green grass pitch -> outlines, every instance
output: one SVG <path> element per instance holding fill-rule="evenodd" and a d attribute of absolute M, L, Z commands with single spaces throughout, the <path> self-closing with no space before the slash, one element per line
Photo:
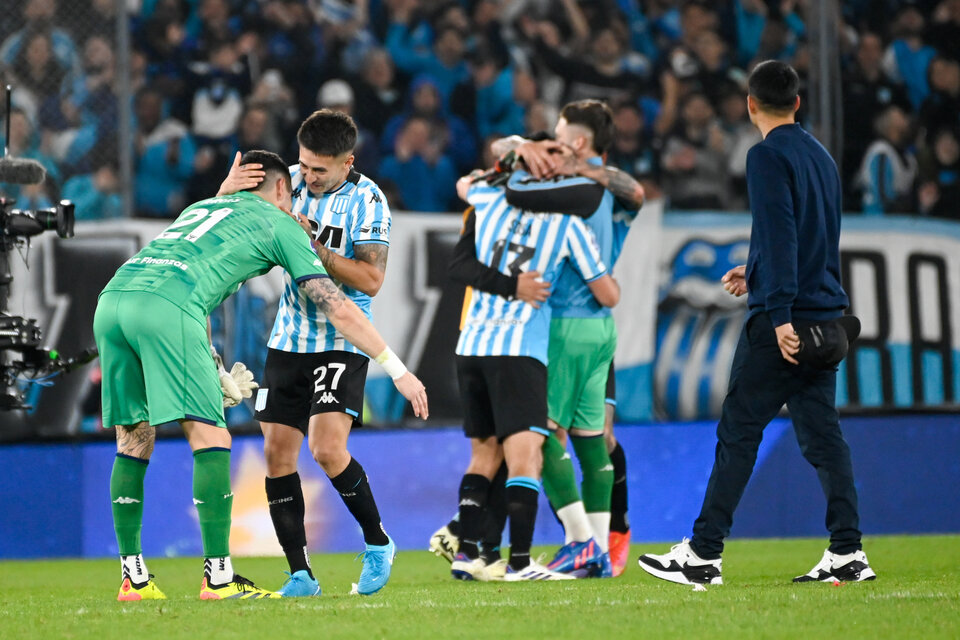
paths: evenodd
<path fill-rule="evenodd" d="M 165 638 L 322 639 L 361 638 L 513 638 L 534 640 L 640 638 L 960 638 L 960 536 L 882 537 L 867 538 L 865 548 L 879 577 L 874 583 L 793 585 L 790 578 L 809 569 L 821 558 L 823 539 L 732 541 L 724 554 L 724 586 L 709 586 L 705 592 L 656 580 L 635 566 L 639 552 L 666 552 L 668 544 L 633 544 L 628 570 L 619 579 L 548 583 L 461 583 L 450 579 L 448 563 L 426 552 L 400 552 L 389 585 L 380 593 L 367 598 L 348 594 L 361 565 L 352 555 L 314 554 L 313 561 L 324 592 L 320 598 L 267 601 L 200 602 L 198 598 L 201 564 L 196 558 L 147 559 L 169 600 L 135 603 L 115 602 L 119 580 L 118 562 L 110 560 L 0 562 L 0 638 L 93 638 L 97 640 Z M 235 569 L 265 588 L 278 588 L 286 565 L 282 558 L 237 558 Z"/>

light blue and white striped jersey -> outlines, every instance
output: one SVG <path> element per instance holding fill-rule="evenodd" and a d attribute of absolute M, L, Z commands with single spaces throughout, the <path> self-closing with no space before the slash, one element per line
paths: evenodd
<path fill-rule="evenodd" d="M 493 187 L 482 181 L 471 186 L 467 196 L 468 202 L 476 208 L 475 250 L 479 261 L 509 275 L 532 270 L 539 271 L 546 282 L 555 280 L 561 268 L 569 263 L 585 282 L 604 276 L 606 269 L 595 239 L 582 220 L 577 217 L 524 211 L 507 204 L 503 187 Z M 530 356 L 546 364 L 551 314 L 550 305 L 543 305 L 538 309 L 520 300 L 509 300 L 494 294 L 474 290 L 456 349 L 458 356 Z"/>
<path fill-rule="evenodd" d="M 373 181 L 352 169 L 345 182 L 333 191 L 318 195 L 310 194 L 298 164 L 290 167 L 293 191 L 292 212 L 305 216 L 310 222 L 314 238 L 332 251 L 346 258 L 354 258 L 354 246 L 366 243 L 377 243 L 389 245 L 391 214 L 384 195 Z M 268 346 L 274 349 L 298 353 L 316 353 L 333 350 L 362 353 L 338 332 L 314 303 L 303 294 L 286 272 L 284 278 L 284 289 L 280 299 L 279 309 Z M 370 318 L 371 297 L 366 294 L 337 282 L 345 294 Z"/>
<path fill-rule="evenodd" d="M 618 259 L 631 224 L 638 211 L 628 211 L 620 204 L 609 190 L 605 190 L 600 204 L 594 214 L 585 219 L 586 224 L 594 234 L 600 247 L 602 260 L 612 269 Z M 568 266 L 561 270 L 558 280 L 552 282 L 551 295 L 547 303 L 553 308 L 553 317 L 574 318 L 604 318 L 612 315 L 612 309 L 599 304 L 578 274 Z M 591 164 L 602 165 L 602 158 L 596 157 L 588 160 Z"/>

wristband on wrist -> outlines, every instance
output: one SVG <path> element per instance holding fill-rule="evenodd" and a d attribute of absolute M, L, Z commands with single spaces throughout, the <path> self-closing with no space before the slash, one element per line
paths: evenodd
<path fill-rule="evenodd" d="M 390 377 L 395 380 L 401 377 L 407 372 L 407 368 L 399 357 L 387 346 L 374 360 L 381 365 Z"/>

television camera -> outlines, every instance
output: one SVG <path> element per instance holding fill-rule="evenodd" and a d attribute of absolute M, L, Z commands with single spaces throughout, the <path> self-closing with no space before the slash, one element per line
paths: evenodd
<path fill-rule="evenodd" d="M 64 358 L 55 350 L 41 347 L 42 332 L 36 320 L 8 314 L 7 303 L 13 278 L 10 268 L 10 257 L 13 249 L 29 245 L 30 238 L 49 230 L 55 231 L 60 238 L 71 238 L 74 233 L 74 204 L 64 199 L 54 207 L 32 211 L 13 208 L 15 201 L 0 196 L 0 411 L 32 408 L 24 402 L 19 381 L 41 382 L 92 360 L 97 354 L 96 349 L 90 349 L 73 358 Z M 45 170 L 41 164 L 32 160 L 9 157 L 7 146 L 0 161 L 0 184 L 40 184 L 45 178 Z M 6 86 L 6 114 L 11 114 L 11 88 Z M 10 118 L 6 117 L 6 140 L 8 145 L 10 138 Z"/>

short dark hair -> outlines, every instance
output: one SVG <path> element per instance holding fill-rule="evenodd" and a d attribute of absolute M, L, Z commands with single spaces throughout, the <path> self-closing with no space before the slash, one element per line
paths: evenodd
<path fill-rule="evenodd" d="M 358 132 L 356 124 L 350 116 L 339 111 L 328 109 L 321 109 L 311 114 L 301 125 L 297 134 L 298 143 L 316 155 L 336 157 L 353 151 L 357 142 Z"/>
<path fill-rule="evenodd" d="M 609 106 L 604 102 L 597 100 L 587 99 L 568 103 L 561 110 L 560 117 L 566 120 L 568 124 L 576 124 L 587 128 L 593 133 L 593 149 L 598 154 L 604 154 L 612 143 L 614 136 L 613 114 Z"/>
<path fill-rule="evenodd" d="M 768 60 L 758 64 L 753 70 L 748 79 L 748 92 L 759 104 L 762 110 L 778 113 L 793 112 L 798 94 L 799 88 L 799 78 L 797 72 L 788 64 L 775 60 Z"/>
<path fill-rule="evenodd" d="M 275 153 L 265 150 L 250 150 L 243 154 L 240 161 L 240 165 L 254 163 L 262 165 L 262 169 L 265 173 L 263 182 L 256 186 L 245 190 L 246 191 L 257 191 L 266 186 L 272 185 L 275 180 L 279 178 L 284 179 L 287 188 L 292 190 L 292 185 L 290 173 L 288 165 Z"/>

